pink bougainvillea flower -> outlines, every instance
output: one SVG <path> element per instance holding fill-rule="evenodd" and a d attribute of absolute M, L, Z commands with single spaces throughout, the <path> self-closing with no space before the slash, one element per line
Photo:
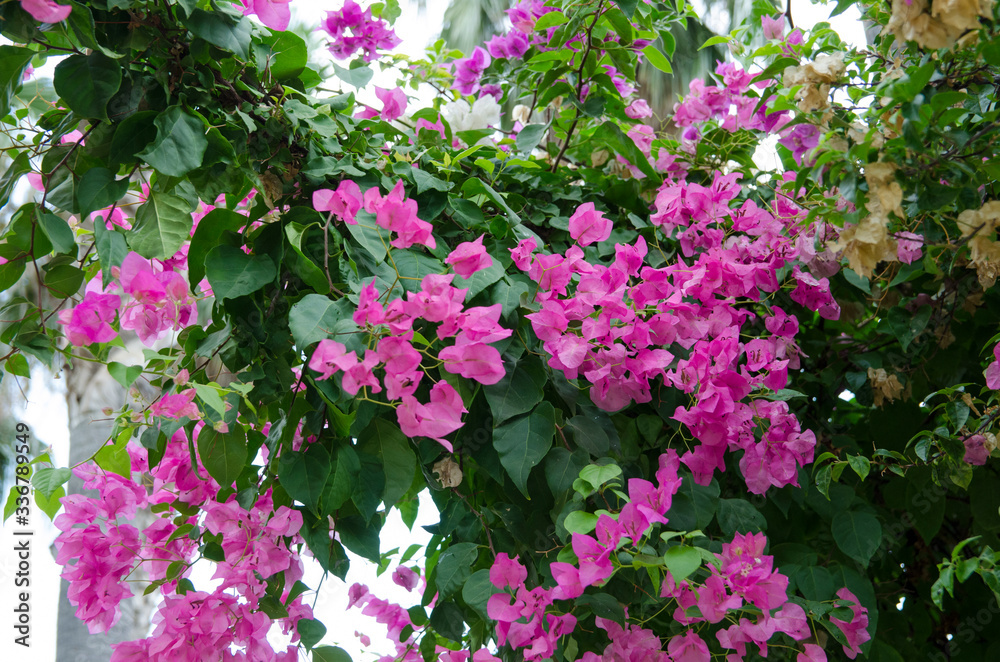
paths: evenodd
<path fill-rule="evenodd" d="M 376 86 L 375 93 L 378 98 L 383 104 L 383 109 L 380 115 L 383 120 L 388 121 L 392 121 L 403 115 L 407 104 L 407 97 L 402 88 L 387 89 Z"/>
<path fill-rule="evenodd" d="M 67 338 L 71 344 L 81 346 L 97 343 L 109 342 L 116 337 L 117 333 L 109 324 L 114 321 L 117 312 L 121 305 L 121 298 L 116 295 L 111 295 L 92 292 L 88 292 L 81 303 L 69 310 L 63 310 L 58 313 L 59 322 L 64 325 Z"/>
<path fill-rule="evenodd" d="M 854 602 L 850 607 L 852 614 L 852 620 L 848 622 L 832 617 L 830 621 L 842 630 L 848 643 L 843 649 L 846 656 L 851 659 L 855 659 L 860 652 L 860 646 L 868 641 L 871 637 L 867 630 L 869 621 L 867 609 L 861 606 L 857 597 L 848 588 L 841 588 L 836 594 L 838 598 Z"/>
<path fill-rule="evenodd" d="M 322 339 L 318 344 L 308 364 L 311 369 L 320 373 L 319 379 L 329 379 L 338 371 L 345 371 L 357 363 L 357 358 L 354 352 L 348 352 L 344 344 L 328 339 Z"/>
<path fill-rule="evenodd" d="M 593 243 L 607 240 L 610 236 L 612 228 L 612 223 L 610 219 L 605 218 L 602 212 L 596 211 L 594 203 L 588 202 L 579 206 L 569 220 L 569 228 L 570 236 L 582 246 L 586 246 Z"/>
<path fill-rule="evenodd" d="M 288 27 L 290 20 L 290 0 L 238 0 L 244 6 L 243 15 L 256 14 L 260 20 L 266 27 L 279 31 L 285 31 Z"/>
<path fill-rule="evenodd" d="M 449 255 L 444 261 L 451 265 L 456 273 L 464 278 L 468 278 L 476 272 L 490 267 L 493 263 L 491 256 L 487 253 L 483 243 L 485 235 L 480 235 L 477 239 L 471 242 L 460 243 Z"/>
<path fill-rule="evenodd" d="M 899 261 L 909 265 L 922 257 L 922 248 L 924 241 L 923 236 L 910 232 L 900 232 L 896 234 L 897 240 L 897 257 Z"/>
<path fill-rule="evenodd" d="M 338 218 L 348 224 L 354 225 L 358 224 L 355 217 L 362 205 L 362 197 L 359 186 L 351 180 L 344 179 L 340 182 L 336 190 L 326 189 L 321 189 L 314 192 L 312 199 L 314 209 L 323 212 L 331 212 Z"/>
<path fill-rule="evenodd" d="M 184 417 L 193 419 L 200 418 L 200 411 L 193 401 L 196 394 L 196 390 L 192 388 L 181 392 L 177 394 L 167 395 L 163 396 L 151 406 L 150 410 L 153 415 L 158 417 L 178 419 Z"/>
<path fill-rule="evenodd" d="M 455 79 L 453 87 L 464 95 L 470 95 L 476 93 L 480 88 L 479 82 L 484 70 L 490 66 L 491 58 L 487 50 L 477 46 L 470 57 L 455 61 Z"/>
<path fill-rule="evenodd" d="M 431 131 L 439 133 L 441 140 L 446 137 L 445 129 L 439 115 L 438 119 L 433 123 L 423 118 L 417 119 L 415 127 L 415 133 L 419 133 L 421 131 Z"/>
<path fill-rule="evenodd" d="M 501 380 L 505 373 L 499 351 L 492 346 L 482 343 L 471 343 L 469 344 L 449 346 L 440 351 L 438 357 L 444 364 L 445 370 L 453 374 L 457 374 L 485 385 L 495 384 Z"/>
<path fill-rule="evenodd" d="M 668 651 L 673 662 L 710 662 L 711 658 L 707 645 L 698 634 L 692 630 L 688 630 L 685 634 L 672 637 L 668 645 Z"/>
<path fill-rule="evenodd" d="M 768 16 L 762 16 L 762 21 L 763 33 L 766 40 L 776 39 L 781 40 L 784 36 L 785 20 L 783 16 L 774 17 Z"/>
<path fill-rule="evenodd" d="M 632 119 L 644 119 L 652 116 L 652 111 L 647 101 L 643 99 L 636 99 L 627 106 L 625 110 L 625 114 Z"/>
<path fill-rule="evenodd" d="M 398 566 L 391 577 L 393 582 L 410 592 L 419 584 L 419 575 L 407 566 Z"/>
<path fill-rule="evenodd" d="M 506 553 L 499 553 L 496 557 L 492 566 L 489 572 L 490 581 L 496 587 L 500 589 L 509 588 L 517 588 L 523 586 L 527 576 L 527 570 L 517 559 L 512 557 Z"/>
<path fill-rule="evenodd" d="M 993 390 L 1000 390 L 1000 342 L 993 348 L 994 361 L 990 363 L 984 373 L 987 387 Z"/>
<path fill-rule="evenodd" d="M 401 405 L 397 409 L 397 418 L 402 432 L 409 437 L 425 436 L 436 440 L 449 450 L 453 450 L 452 444 L 442 437 L 462 427 L 461 415 L 467 411 L 459 394 L 446 382 L 440 381 L 431 388 L 429 404 L 422 404 L 411 395 L 403 396 Z"/>
<path fill-rule="evenodd" d="M 31 15 L 34 19 L 44 23 L 58 23 L 66 19 L 72 11 L 71 5 L 61 5 L 51 0 L 20 0 L 22 8 Z"/>
<path fill-rule="evenodd" d="M 967 438 L 963 441 L 965 448 L 964 461 L 970 464 L 980 466 L 985 464 L 990 455 L 989 449 L 985 447 L 986 439 L 984 435 L 978 434 Z"/>

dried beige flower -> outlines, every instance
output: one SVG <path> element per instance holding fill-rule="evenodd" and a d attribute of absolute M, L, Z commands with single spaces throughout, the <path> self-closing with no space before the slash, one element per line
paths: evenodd
<path fill-rule="evenodd" d="M 883 368 L 875 369 L 869 367 L 867 372 L 868 378 L 871 383 L 875 405 L 881 407 L 885 400 L 891 402 L 898 398 L 903 391 L 903 387 L 898 378 L 895 374 L 890 375 Z"/>
<path fill-rule="evenodd" d="M 458 487 L 461 483 L 463 478 L 463 474 L 458 464 L 449 457 L 446 457 L 433 465 L 432 470 L 438 477 L 442 487 L 447 488 Z"/>

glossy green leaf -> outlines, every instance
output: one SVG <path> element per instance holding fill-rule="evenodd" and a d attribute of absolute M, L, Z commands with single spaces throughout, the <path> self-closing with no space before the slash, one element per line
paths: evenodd
<path fill-rule="evenodd" d="M 132 230 L 127 235 L 129 245 L 134 251 L 147 258 L 165 259 L 173 256 L 188 238 L 192 222 L 190 205 L 183 199 L 173 195 L 155 192 L 150 194 L 149 199 L 137 208 Z"/>
<path fill-rule="evenodd" d="M 114 172 L 105 167 L 95 167 L 87 171 L 81 178 L 76 188 L 76 194 L 81 216 L 86 216 L 94 211 L 105 208 L 121 200 L 128 190 L 128 179 L 117 180 Z"/>
<path fill-rule="evenodd" d="M 117 61 L 99 52 L 93 52 L 88 55 L 71 55 L 57 65 L 54 72 L 53 83 L 56 91 L 70 109 L 80 117 L 102 120 L 108 120 L 107 109 L 108 103 L 120 87 L 122 78 L 122 69 Z"/>
<path fill-rule="evenodd" d="M 231 486 L 242 471 L 247 460 L 248 454 L 245 430 L 239 425 L 233 425 L 229 432 L 221 433 L 209 427 L 203 428 L 197 438 L 199 454 L 203 464 L 208 472 L 221 486 L 226 487 Z"/>
<path fill-rule="evenodd" d="M 555 410 L 549 402 L 542 402 L 530 413 L 513 419 L 495 428 L 493 435 L 493 444 L 500 457 L 500 461 L 515 484 L 525 497 L 530 498 L 527 488 L 527 481 L 531 470 L 541 462 L 550 449 L 555 433 Z"/>
<path fill-rule="evenodd" d="M 226 245 L 222 245 L 211 250 L 206 257 L 206 274 L 216 299 L 221 300 L 235 298 L 250 294 L 273 282 L 277 275 L 274 263 L 267 255 L 248 255 L 238 248 Z"/>
<path fill-rule="evenodd" d="M 882 541 L 882 529 L 878 519 L 869 513 L 849 510 L 839 511 L 834 517 L 831 529 L 838 547 L 846 554 L 860 563 L 866 566 L 879 547 Z"/>
<path fill-rule="evenodd" d="M 507 365 L 503 378 L 495 384 L 484 386 L 483 390 L 493 415 L 493 425 L 498 426 L 513 417 L 531 411 L 542 399 L 546 376 L 544 368 L 532 357 L 524 357 L 517 361 Z"/>
<path fill-rule="evenodd" d="M 218 47 L 234 54 L 240 59 L 246 62 L 249 58 L 249 51 L 251 40 L 251 24 L 249 20 L 242 17 L 235 21 L 231 18 L 218 12 L 210 12 L 195 8 L 190 14 L 186 24 L 193 34 Z"/>
<path fill-rule="evenodd" d="M 388 508 L 394 505 L 410 489 L 417 467 L 416 456 L 410 446 L 409 440 L 399 429 L 397 425 L 383 418 L 375 417 L 358 438 L 358 450 L 373 455 L 381 461 L 385 479 L 385 485 L 382 499 Z"/>
<path fill-rule="evenodd" d="M 202 120 L 192 115 L 180 106 L 171 106 L 158 115 L 154 123 L 157 129 L 156 139 L 137 155 L 158 171 L 168 176 L 181 177 L 201 166 L 208 144 L 206 133 L 207 128 Z"/>
<path fill-rule="evenodd" d="M 478 546 L 473 543 L 464 542 L 451 545 L 441 554 L 435 569 L 435 578 L 436 586 L 442 598 L 448 598 L 456 591 L 461 589 L 472 573 L 472 567 L 475 563 L 479 555 Z"/>

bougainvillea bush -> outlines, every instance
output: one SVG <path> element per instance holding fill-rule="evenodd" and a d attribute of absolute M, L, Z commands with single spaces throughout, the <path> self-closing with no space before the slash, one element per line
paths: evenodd
<path fill-rule="evenodd" d="M 654 109 L 636 82 L 639 68 L 669 76 L 675 48 L 671 27 L 695 14 L 689 5 L 631 0 L 523 0 L 508 11 L 510 29 L 467 54 L 435 44 L 421 60 L 394 54 L 397 3 L 343 4 L 316 18 L 334 59 L 322 72 L 313 68 L 284 1 L 22 0 L 0 4 L 0 107 L 5 137 L 2 198 L 23 180 L 35 188 L 30 201 L 11 211 L 0 241 L 1 358 L 8 376 L 27 376 L 28 358 L 56 369 L 77 360 L 100 361 L 133 396 L 114 412 L 114 433 L 92 459 L 74 467 L 34 466 L 33 495 L 61 531 L 55 545 L 76 613 L 94 634 L 112 626 L 133 594 L 156 592 L 159 601 L 147 639 L 115 644 L 111 660 L 348 660 L 310 609 L 318 590 L 348 593 L 350 605 L 382 624 L 361 638 L 391 641 L 397 660 L 488 661 L 933 660 L 998 658 L 1000 492 L 994 460 L 1000 365 L 998 97 L 1000 50 L 994 3 L 912 0 L 861 7 L 873 24 L 868 48 L 850 48 L 823 23 L 806 32 L 764 0 L 735 33 L 712 38 L 733 54 L 670 109 Z M 419 563 L 381 544 L 379 531 L 392 508 L 411 526 L 425 489 L 441 513 Z M 351 580 L 347 550 L 377 563 L 413 595 L 412 604 L 392 604 Z M 22 81 L 46 61 L 54 64 L 55 102 L 24 104 Z M 302 582 L 305 559 L 338 578 L 315 587 Z M 109 357 L 133 340 L 147 347 L 132 366 Z M 396 86 L 367 90 L 376 68 L 391 69 Z M 64 494 L 71 472 L 99 497 Z M 190 571 L 214 563 L 214 583 L 198 586 Z"/>

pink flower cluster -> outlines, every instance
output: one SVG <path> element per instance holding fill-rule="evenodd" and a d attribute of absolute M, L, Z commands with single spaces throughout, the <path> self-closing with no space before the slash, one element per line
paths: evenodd
<path fill-rule="evenodd" d="M 290 20 L 291 13 L 289 5 L 291 0 L 239 0 L 239 4 L 243 6 L 243 14 L 248 15 L 255 14 L 266 27 L 279 31 L 287 30 Z"/>
<path fill-rule="evenodd" d="M 452 386 L 444 381 L 437 382 L 430 390 L 428 403 L 421 402 L 414 396 L 425 373 L 421 366 L 423 354 L 413 346 L 414 327 L 420 320 L 437 324 L 436 334 L 439 341 L 454 337 L 454 343 L 439 350 L 437 356 L 446 371 L 485 384 L 494 384 L 503 377 L 504 371 L 499 351 L 489 344 L 508 337 L 512 332 L 500 326 L 501 305 L 465 308 L 463 302 L 468 289 L 452 287 L 453 274 L 429 274 L 422 279 L 420 291 L 407 293 L 406 299 L 398 298 L 383 306 L 374 280 L 361 290 L 354 321 L 376 336 L 375 349 L 366 349 L 363 359 L 341 343 L 331 339 L 320 340 L 307 366 L 320 374 L 318 379 L 328 379 L 338 372 L 343 373 L 341 385 L 348 394 L 355 395 L 363 388 L 370 388 L 372 393 L 381 393 L 383 384 L 390 400 L 401 401 L 396 409 L 398 422 L 403 433 L 411 437 L 424 436 L 435 439 L 451 451 L 452 446 L 444 437 L 462 426 L 461 415 L 466 412 L 461 398 Z M 486 264 L 478 250 L 460 247 L 449 258 L 453 264 L 468 266 L 471 259 L 480 269 Z M 376 369 L 383 373 L 381 380 L 376 374 Z"/>
<path fill-rule="evenodd" d="M 179 330 L 197 322 L 197 311 L 194 298 L 189 293 L 187 281 L 168 264 L 157 260 L 148 260 L 135 253 L 128 253 L 120 268 L 112 267 L 112 272 L 117 281 L 113 281 L 107 289 L 102 288 L 100 274 L 86 285 L 84 299 L 74 308 L 59 312 L 59 322 L 64 326 L 68 341 L 77 346 L 109 342 L 118 335 L 111 325 L 118 313 L 121 329 L 134 330 L 145 345 L 150 346 L 170 330 Z M 121 296 L 110 293 L 119 287 L 128 298 L 123 306 Z"/>
<path fill-rule="evenodd" d="M 388 194 L 382 196 L 377 186 L 369 189 L 362 195 L 358 185 L 349 180 L 343 180 L 335 191 L 330 189 L 316 190 L 313 195 L 313 206 L 318 211 L 332 212 L 337 218 L 351 225 L 357 224 L 356 214 L 363 207 L 365 211 L 375 214 L 375 221 L 378 226 L 397 234 L 389 243 L 396 248 L 408 248 L 416 244 L 432 248 L 436 248 L 436 242 L 432 234 L 432 224 L 417 217 L 417 202 L 404 196 L 403 180 L 399 180 Z"/>
<path fill-rule="evenodd" d="M 367 63 L 379 57 L 379 51 L 391 50 L 402 42 L 385 21 L 373 17 L 370 8 L 364 10 L 353 0 L 345 0 L 342 9 L 328 12 L 322 26 L 332 39 L 328 49 L 338 59 L 347 59 L 359 50 L 363 51 L 363 58 Z"/>
<path fill-rule="evenodd" d="M 792 120 L 787 111 L 771 112 L 767 104 L 760 104 L 760 99 L 747 94 L 752 76 L 733 62 L 718 63 L 715 73 L 721 80 L 723 86 L 707 85 L 699 78 L 690 83 L 690 93 L 674 107 L 674 122 L 684 129 L 682 133 L 682 143 L 689 152 L 702 135 L 697 125 L 710 120 L 716 121 L 722 129 L 732 132 L 741 129 L 757 130 L 769 133 L 778 131 Z"/>
<path fill-rule="evenodd" d="M 424 658 L 420 651 L 419 636 L 424 626 L 416 626 L 412 621 L 407 611 L 402 606 L 377 597 L 371 593 L 366 585 L 355 583 L 348 590 L 348 609 L 359 607 L 363 615 L 374 618 L 376 622 L 386 627 L 388 639 L 394 642 L 395 654 L 379 656 L 378 662 L 423 662 Z M 472 653 L 466 650 L 455 651 L 436 645 L 433 658 L 442 662 L 500 662 L 500 658 L 493 655 L 485 648 Z M 370 636 L 358 634 L 364 646 L 370 645 Z M 400 640 L 403 631 L 409 627 L 412 631 L 406 639 Z M 392 576 L 395 582 L 396 573 Z M 397 571 L 406 569 L 401 567 Z"/>
<path fill-rule="evenodd" d="M 714 562 L 706 564 L 708 575 L 700 584 L 688 578 L 678 583 L 668 571 L 661 586 L 660 597 L 677 601 L 674 618 L 679 624 L 696 627 L 671 637 L 664 653 L 661 640 L 651 631 L 627 622 L 623 626 L 598 616 L 596 624 L 607 632 L 610 642 L 603 654 L 586 652 L 580 662 L 613 662 L 619 660 L 638 660 L 660 662 L 709 662 L 713 657 L 708 644 L 698 632 L 704 629 L 700 624 L 717 624 L 727 619 L 735 624 L 715 631 L 716 638 L 730 662 L 741 662 L 747 654 L 747 644 L 757 645 L 761 655 L 767 657 L 768 642 L 780 632 L 799 642 L 812 636 L 805 610 L 787 598 L 788 578 L 773 568 L 773 557 L 763 553 L 767 541 L 763 534 L 737 534 L 723 549 Z M 672 451 L 660 458 L 658 484 L 629 480 L 629 503 L 616 517 L 601 513 L 597 523 L 596 537 L 572 533 L 572 548 L 578 564 L 555 562 L 550 565 L 555 587 L 526 587 L 527 571 L 521 563 L 504 553 L 498 554 L 490 571 L 490 582 L 501 591 L 488 600 L 488 615 L 497 622 L 498 642 L 523 651 L 524 660 L 540 660 L 551 656 L 560 637 L 574 632 L 578 619 L 563 609 L 554 609 L 554 601 L 578 598 L 587 586 L 604 584 L 616 570 L 610 556 L 630 540 L 636 550 L 654 523 L 666 523 L 665 514 L 679 485 L 677 456 Z M 869 637 L 867 611 L 846 587 L 838 592 L 838 597 L 851 603 L 851 621 L 830 620 L 843 631 L 848 644 L 843 650 L 852 660 Z M 827 662 L 824 650 L 815 644 L 805 644 L 798 658 L 799 662 Z M 748 609 L 750 616 L 740 614 Z"/>
<path fill-rule="evenodd" d="M 578 242 L 563 254 L 535 254 L 536 242 L 527 238 L 511 251 L 515 264 L 539 284 L 535 299 L 540 309 L 526 316 L 550 357 L 547 363 L 571 379 L 585 378 L 591 385 L 591 399 L 604 410 L 615 411 L 631 403 L 651 401 L 651 379 L 662 377 L 665 383 L 696 397 L 693 405 L 676 411 L 675 419 L 686 424 L 702 444 L 683 457 L 699 482 L 707 483 L 716 469 L 724 471 L 724 450 L 744 451 L 740 466 L 753 493 L 797 482 L 797 468 L 811 462 L 816 438 L 810 431 L 803 432 L 785 403 L 746 399 L 756 390 L 779 391 L 787 386 L 789 367 L 797 368 L 799 351 L 793 340 L 798 324 L 776 305 L 761 309 L 769 336 L 741 342 L 741 331 L 758 316 L 733 303 L 761 301 L 762 293 L 779 290 L 778 271 L 797 260 L 812 260 L 811 242 L 800 243 L 796 224 L 802 210 L 783 202 L 776 216 L 748 200 L 735 210 L 729 204 L 741 193 L 735 175 L 717 175 L 710 186 L 667 181 L 657 195 L 651 222 L 679 243 L 682 254 L 691 260 L 656 268 L 643 265 L 649 249 L 641 236 L 633 245 L 617 244 L 612 266 L 589 264 L 580 247 L 608 239 L 612 224 L 589 204 L 581 205 L 569 220 L 569 233 Z M 826 278 L 816 278 L 794 265 L 792 300 L 834 319 L 840 314 Z M 770 424 L 759 439 L 753 433 L 761 421 Z"/>
<path fill-rule="evenodd" d="M 488 616 L 497 622 L 498 643 L 524 649 L 524 660 L 537 660 L 551 657 L 561 636 L 572 633 L 578 620 L 570 613 L 554 614 L 547 612 L 556 600 L 571 600 L 582 595 L 587 587 L 603 585 L 616 571 L 610 556 L 629 539 L 634 547 L 639 547 L 646 534 L 655 523 L 667 523 L 666 514 L 681 483 L 677 474 L 679 462 L 676 452 L 670 450 L 660 457 L 655 483 L 640 479 L 629 479 L 629 502 L 616 517 L 601 513 L 596 526 L 596 537 L 573 532 L 571 545 L 578 563 L 554 562 L 549 567 L 556 584 L 553 588 L 538 587 L 531 589 L 526 588 L 527 571 L 517 560 L 504 553 L 498 554 L 490 571 L 490 581 L 497 589 L 510 589 L 513 593 L 502 592 L 492 595 L 487 604 Z M 627 657 L 611 659 L 646 659 Z M 658 642 L 653 650 L 659 650 Z"/>
<path fill-rule="evenodd" d="M 52 0 L 20 0 L 21 7 L 36 20 L 45 23 L 58 23 L 66 19 L 72 11 L 72 6 L 58 4 Z"/>
<path fill-rule="evenodd" d="M 55 542 L 58 563 L 64 566 L 63 576 L 69 583 L 69 599 L 91 632 L 105 632 L 119 619 L 121 601 L 133 595 L 126 582 L 141 564 L 148 579 L 157 583 L 165 598 L 154 618 L 155 630 L 149 638 L 114 645 L 113 662 L 219 659 L 285 661 L 296 659 L 294 646 L 277 654 L 266 639 L 273 620 L 259 609 L 270 577 L 283 571 L 288 589 L 302 576 L 303 566 L 289 543 L 300 542 L 301 513 L 283 506 L 275 509 L 269 489 L 247 511 L 237 504 L 233 495 L 223 504 L 215 500 L 220 488 L 196 458 L 194 466 L 186 435 L 182 429 L 171 438 L 158 465 L 150 469 L 144 447 L 128 446 L 134 479 L 105 472 L 91 462 L 73 470 L 87 489 L 98 490 L 97 496 L 72 495 L 62 498 L 63 511 L 55 520 L 61 532 Z M 197 558 L 199 542 L 178 529 L 183 524 L 197 525 L 220 539 L 225 560 L 219 562 L 215 578 L 222 581 L 211 594 L 190 590 L 181 593 L 178 582 L 189 575 L 189 567 Z M 134 520 L 139 509 L 176 503 L 201 508 L 197 520 L 167 508 L 142 531 L 123 521 Z M 287 589 L 282 598 L 289 615 L 279 621 L 283 631 L 295 637 L 297 621 L 313 614 L 301 595 L 291 600 Z M 140 485 L 145 475 L 152 476 L 152 493 Z M 181 571 L 170 569 L 179 563 L 184 564 Z"/>

